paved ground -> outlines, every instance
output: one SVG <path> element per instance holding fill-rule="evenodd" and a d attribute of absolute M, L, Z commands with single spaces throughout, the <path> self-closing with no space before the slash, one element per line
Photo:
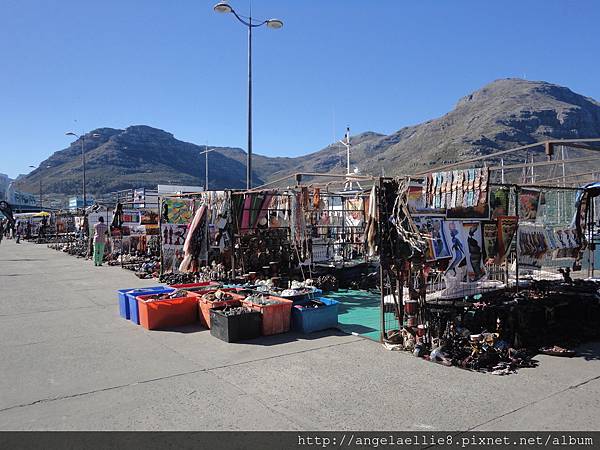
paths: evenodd
<path fill-rule="evenodd" d="M 540 356 L 540 367 L 501 377 L 439 366 L 402 353 L 385 351 L 379 344 L 358 337 L 329 333 L 306 337 L 290 335 L 262 339 L 243 344 L 227 344 L 211 337 L 208 331 L 193 327 L 175 332 L 150 332 L 119 318 L 115 289 L 152 285 L 117 267 L 94 268 L 91 263 L 33 244 L 17 245 L 5 239 L 0 246 L 0 430 L 265 430 L 332 429 L 363 430 L 375 429 L 444 430 L 600 430 L 600 343 L 582 347 L 583 356 L 569 360 Z"/>

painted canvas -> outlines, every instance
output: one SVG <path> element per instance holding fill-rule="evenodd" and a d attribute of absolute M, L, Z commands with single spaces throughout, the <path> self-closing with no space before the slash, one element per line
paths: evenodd
<path fill-rule="evenodd" d="M 497 221 L 483 223 L 483 237 L 486 260 L 494 260 L 498 255 L 498 225 Z"/>
<path fill-rule="evenodd" d="M 541 192 L 539 190 L 529 189 L 522 189 L 519 194 L 519 216 L 520 220 L 530 222 L 535 222 L 537 217 L 538 209 L 540 205 L 541 196 Z"/>
<path fill-rule="evenodd" d="M 467 281 L 474 282 L 480 280 L 486 274 L 483 257 L 483 243 L 482 222 L 462 222 L 463 230 L 464 247 L 466 251 L 467 267 Z"/>
<path fill-rule="evenodd" d="M 190 224 L 192 217 L 192 205 L 193 201 L 188 199 L 179 199 L 167 198 L 163 200 L 162 212 L 163 210 L 163 221 L 170 224 Z"/>
<path fill-rule="evenodd" d="M 515 216 L 499 216 L 498 219 L 498 255 L 496 259 L 496 264 L 500 264 L 504 262 L 510 251 L 513 240 L 515 237 L 518 224 L 518 218 Z"/>
<path fill-rule="evenodd" d="M 448 244 L 449 250 L 451 254 L 451 259 L 447 269 L 446 274 L 459 279 L 459 281 L 466 281 L 467 277 L 467 253 L 464 242 L 463 233 L 463 226 L 461 221 L 444 221 L 443 225 L 444 235 Z"/>
<path fill-rule="evenodd" d="M 444 234 L 443 227 L 444 219 L 437 217 L 419 216 L 414 218 L 415 223 L 423 236 L 427 239 L 428 247 L 426 257 L 428 261 L 451 258 L 451 254 Z"/>

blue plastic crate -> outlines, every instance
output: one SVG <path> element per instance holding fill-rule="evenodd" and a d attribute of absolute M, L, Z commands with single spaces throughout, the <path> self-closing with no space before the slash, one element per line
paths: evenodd
<path fill-rule="evenodd" d="M 127 290 L 125 293 L 127 300 L 128 307 L 129 313 L 129 319 L 135 324 L 139 325 L 139 314 L 138 305 L 136 297 L 143 295 L 150 295 L 154 294 L 171 293 L 176 289 L 166 286 L 153 286 L 155 287 L 142 288 Z"/>
<path fill-rule="evenodd" d="M 134 289 L 133 287 L 129 289 L 122 289 L 117 291 L 118 295 L 119 309 L 119 313 L 122 318 L 129 320 L 130 318 L 130 314 L 129 305 L 126 293 Z"/>
<path fill-rule="evenodd" d="M 292 330 L 306 334 L 331 328 L 336 328 L 338 325 L 338 308 L 339 302 L 324 298 L 318 299 L 326 305 L 318 308 L 302 308 L 302 304 L 297 304 L 292 307 Z M 310 300 L 308 300 L 304 302 L 305 305 Z"/>

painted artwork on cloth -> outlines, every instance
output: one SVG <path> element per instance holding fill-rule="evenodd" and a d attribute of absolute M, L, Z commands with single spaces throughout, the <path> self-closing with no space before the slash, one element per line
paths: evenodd
<path fill-rule="evenodd" d="M 187 224 L 161 224 L 160 228 L 162 248 L 162 272 L 172 272 L 176 273 L 179 271 L 179 267 L 184 257 L 184 251 L 183 249 L 188 228 Z"/>
<path fill-rule="evenodd" d="M 557 249 L 556 258 L 575 258 L 579 255 L 580 243 L 577 237 L 577 232 L 575 228 L 558 228 L 554 230 L 554 239 Z"/>
<path fill-rule="evenodd" d="M 539 226 L 521 224 L 518 229 L 518 240 L 519 264 L 524 267 L 541 268 L 543 260 L 549 249 L 544 228 Z"/>
<path fill-rule="evenodd" d="M 444 235 L 451 254 L 451 260 L 446 271 L 446 274 L 456 278 L 460 281 L 466 281 L 467 275 L 467 253 L 464 242 L 463 233 L 463 226 L 461 221 L 444 221 L 443 224 Z"/>
<path fill-rule="evenodd" d="M 132 225 L 139 225 L 140 223 L 140 211 L 136 210 L 124 210 L 122 216 L 122 220 L 123 224 Z"/>
<path fill-rule="evenodd" d="M 498 255 L 495 261 L 496 264 L 500 264 L 504 262 L 511 248 L 512 243 L 515 237 L 518 224 L 518 218 L 515 216 L 499 216 L 498 219 Z"/>
<path fill-rule="evenodd" d="M 141 211 L 141 225 L 151 225 L 158 224 L 158 211 L 154 210 L 146 209 Z"/>
<path fill-rule="evenodd" d="M 446 214 L 446 218 L 450 220 L 471 220 L 476 219 L 487 220 L 490 218 L 490 214 L 489 201 L 484 201 L 486 202 L 482 202 L 476 206 L 470 207 L 458 207 L 447 210 Z"/>
<path fill-rule="evenodd" d="M 543 196 L 541 195 L 541 191 L 532 189 L 522 189 L 519 194 L 519 219 L 523 221 L 531 222 L 535 222 L 537 217 L 538 210 L 540 205 L 543 201 Z"/>
<path fill-rule="evenodd" d="M 167 198 L 162 200 L 162 218 L 163 222 L 171 224 L 190 224 L 192 217 L 192 200 Z"/>
<path fill-rule="evenodd" d="M 501 216 L 507 216 L 509 209 L 509 189 L 502 188 L 504 189 L 498 189 L 490 193 L 489 201 L 490 207 L 490 219 L 496 219 Z"/>
<path fill-rule="evenodd" d="M 441 208 L 435 208 L 431 205 L 428 205 L 423 190 L 423 183 L 412 182 L 409 186 L 407 192 L 407 203 L 409 211 L 413 216 L 424 215 L 436 215 L 445 216 L 445 209 Z"/>
<path fill-rule="evenodd" d="M 152 224 L 154 225 L 147 224 L 149 225 L 144 225 L 146 235 L 159 235 L 160 233 L 160 229 L 158 224 Z"/>
<path fill-rule="evenodd" d="M 495 260 L 498 256 L 498 221 L 483 223 L 483 238 L 485 253 L 486 261 Z"/>
<path fill-rule="evenodd" d="M 414 218 L 415 223 L 421 233 L 426 239 L 428 243 L 428 247 L 426 255 L 426 259 L 429 261 L 450 258 L 451 254 L 443 231 L 443 227 L 444 219 L 436 217 L 419 216 Z"/>
<path fill-rule="evenodd" d="M 483 243 L 482 222 L 463 222 L 463 239 L 465 239 L 465 245 L 467 264 L 467 280 L 471 282 L 480 280 L 486 274 L 483 257 Z"/>

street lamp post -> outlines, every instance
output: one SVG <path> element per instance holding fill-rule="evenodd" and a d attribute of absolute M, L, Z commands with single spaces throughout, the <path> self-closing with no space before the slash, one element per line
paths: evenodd
<path fill-rule="evenodd" d="M 40 174 L 39 185 L 39 195 L 40 211 L 43 211 L 43 200 L 42 181 L 42 174 Z M 35 166 L 31 165 L 29 165 L 29 168 L 31 168 L 35 169 Z M 46 166 L 43 167 L 45 168 L 50 168 L 53 166 L 48 165 Z"/>
<path fill-rule="evenodd" d="M 231 13 L 244 25 L 248 28 L 248 107 L 247 158 L 246 185 L 249 190 L 252 186 L 252 29 L 264 25 L 272 29 L 279 29 L 283 27 L 283 22 L 278 19 L 269 19 L 253 23 L 253 20 L 251 16 L 246 20 L 239 15 L 227 2 L 223 1 L 216 4 L 213 8 L 215 12 L 222 13 Z"/>
<path fill-rule="evenodd" d="M 205 155 L 205 183 L 204 190 L 208 192 L 208 177 L 209 173 L 208 164 L 208 153 L 218 150 L 218 148 L 213 148 L 209 150 L 205 144 L 205 151 L 202 152 L 198 155 Z"/>
<path fill-rule="evenodd" d="M 83 196 L 83 209 L 85 209 L 87 205 L 86 196 L 86 174 L 85 151 L 84 149 L 85 145 L 85 134 L 79 135 L 73 132 L 68 132 L 64 134 L 68 136 L 73 136 L 81 139 L 81 150 L 82 162 L 83 180 L 82 184 Z M 91 135 L 93 138 L 100 137 L 100 134 L 95 133 Z"/>

